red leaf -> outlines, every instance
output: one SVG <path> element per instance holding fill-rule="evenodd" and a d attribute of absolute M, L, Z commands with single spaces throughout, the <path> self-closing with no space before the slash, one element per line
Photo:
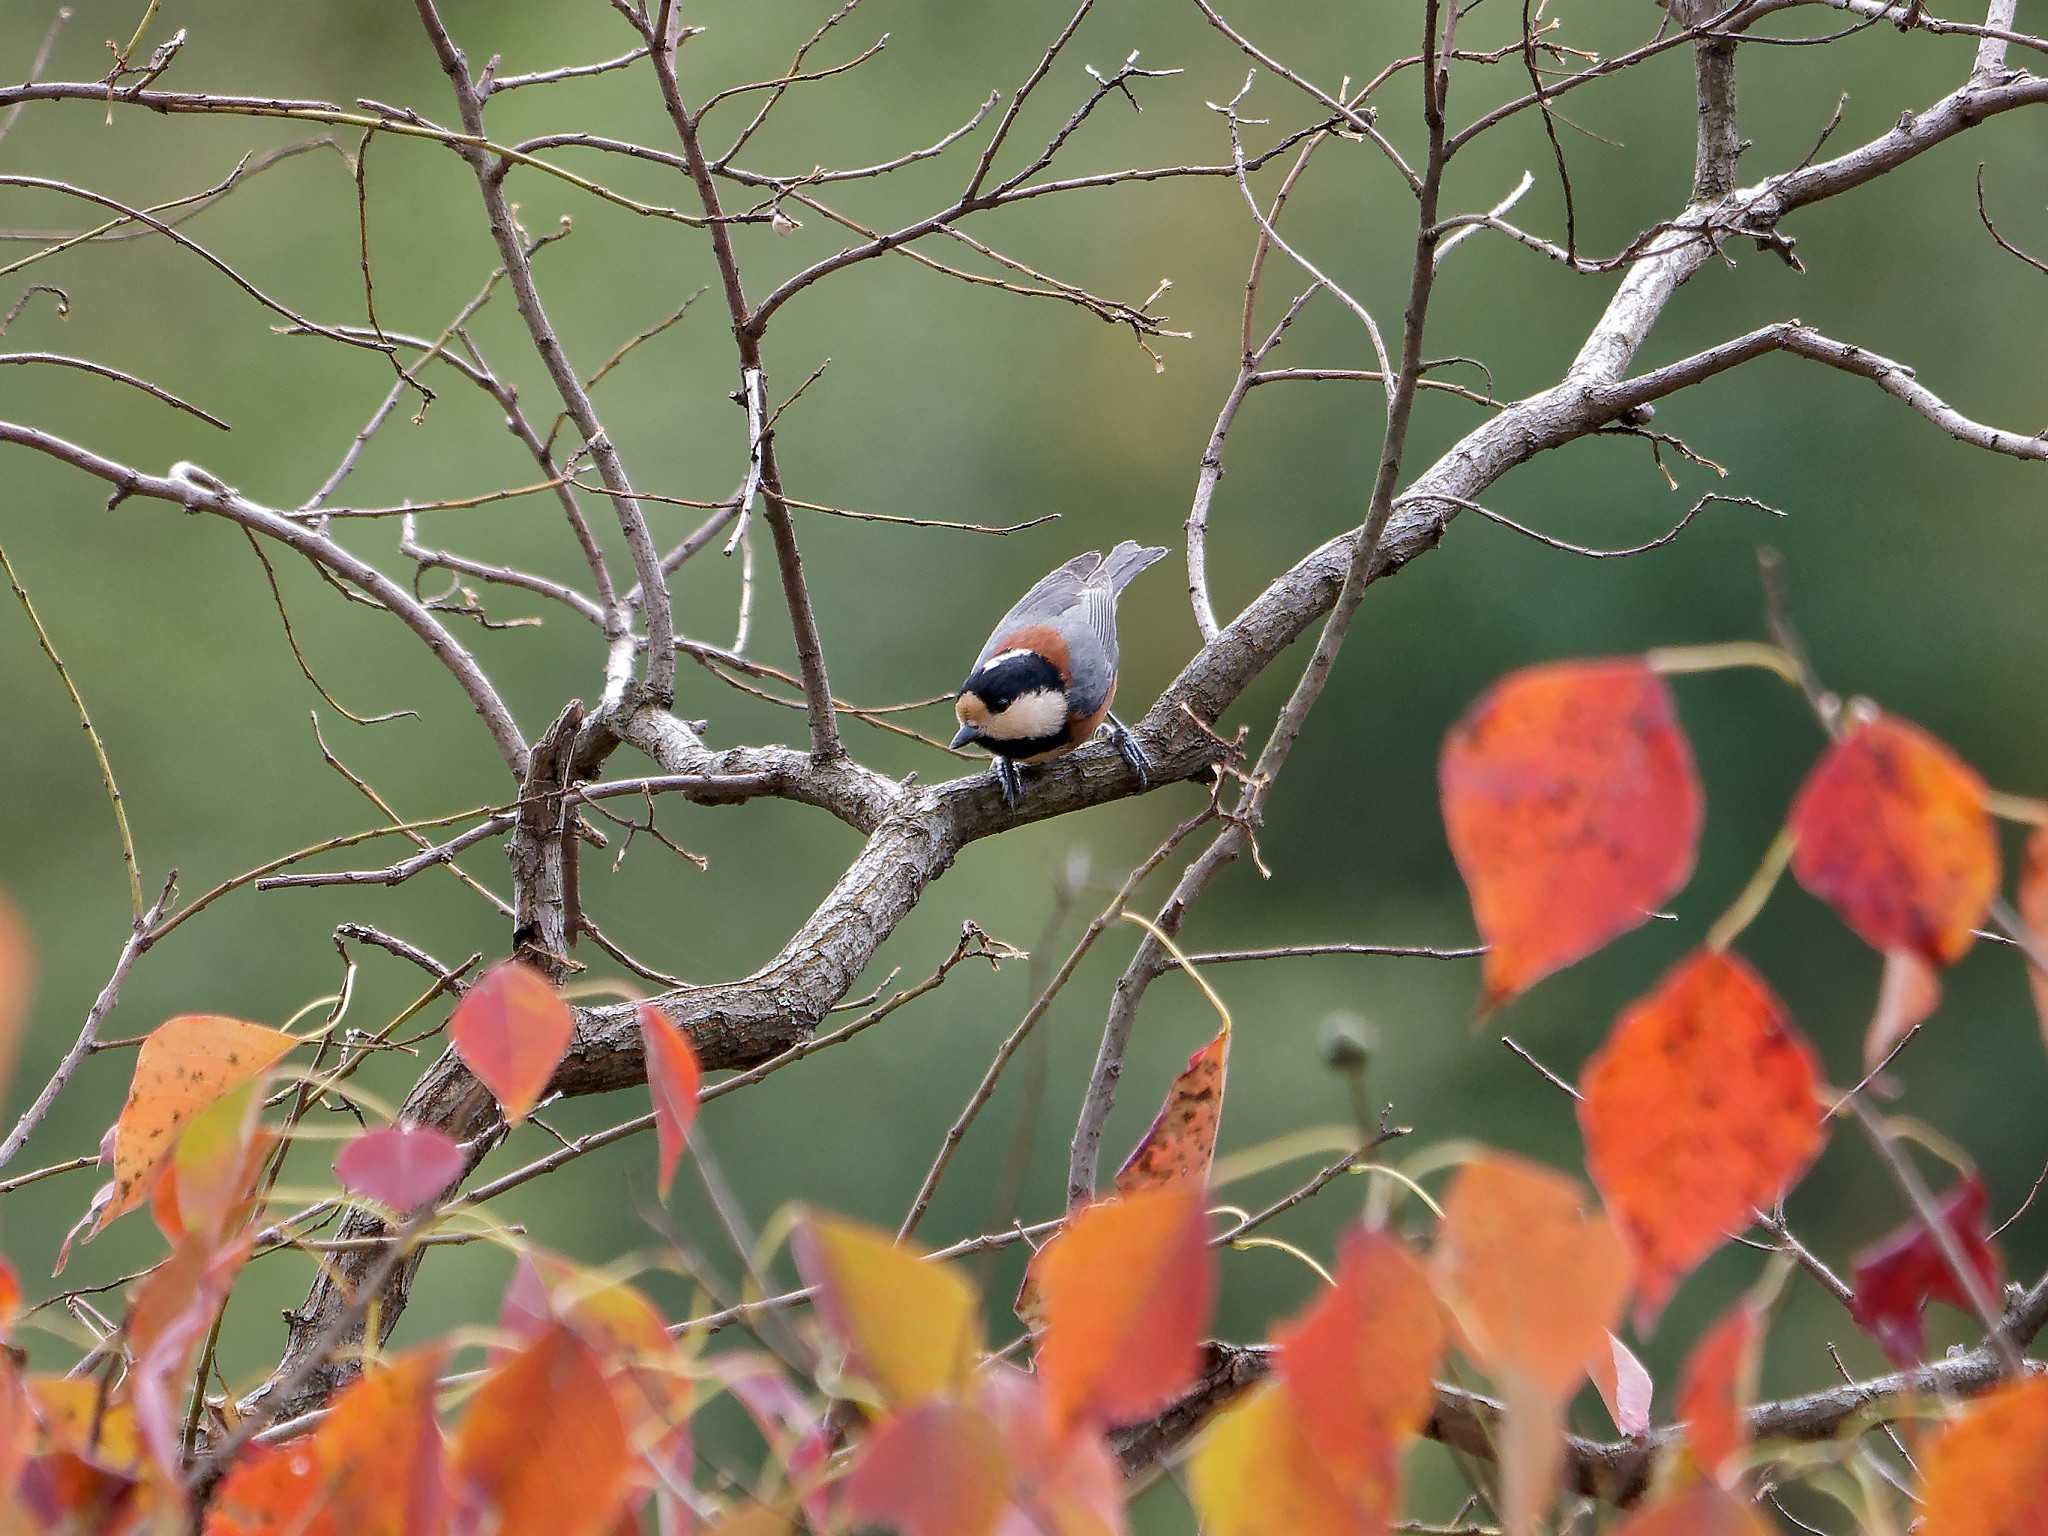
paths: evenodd
<path fill-rule="evenodd" d="M 2030 1376 L 1998 1388 L 1968 1407 L 1961 1417 L 1942 1431 L 1924 1457 L 1925 1519 L 1916 1527 L 1921 1536 L 2038 1536 L 2044 1528 L 2043 1488 L 2048 1488 L 2048 1378 Z"/>
<path fill-rule="evenodd" d="M 439 1197 L 462 1176 L 464 1160 L 461 1148 L 453 1139 L 432 1127 L 401 1125 L 370 1130 L 350 1142 L 335 1161 L 334 1170 L 343 1187 L 352 1194 L 375 1200 L 393 1211 L 408 1214 Z"/>
<path fill-rule="evenodd" d="M 1998 886 L 1999 858 L 1982 779 L 1938 741 L 1905 720 L 1880 714 L 1832 746 L 1800 790 L 1788 822 L 1796 841 L 1791 868 L 1803 887 L 1832 906 L 1857 934 L 1880 952 L 1909 949 L 1936 966 L 1950 965 L 1968 949 Z"/>
<path fill-rule="evenodd" d="M 1622 1225 L 1636 1259 L 1638 1327 L 1646 1332 L 1679 1280 L 1752 1218 L 1752 1207 L 1771 1208 L 1818 1154 L 1823 1137 L 1814 1055 L 1759 977 L 1734 956 L 1702 950 L 1683 961 L 1649 995 L 1624 1012 L 1608 1040 L 1584 1068 L 1579 1114 L 1591 1175 Z"/>
<path fill-rule="evenodd" d="M 1376 1499 L 1395 1490 L 1388 1477 L 1404 1441 L 1426 1424 L 1435 1402 L 1432 1373 L 1445 1345 L 1445 1318 L 1421 1265 L 1400 1241 L 1382 1232 L 1359 1229 L 1346 1234 L 1340 1243 L 1335 1285 L 1322 1290 L 1304 1313 L 1274 1332 L 1277 1376 L 1297 1407 L 1302 1429 L 1340 1484 L 1354 1497 Z"/>
<path fill-rule="evenodd" d="M 955 1402 L 932 1399 L 886 1419 L 867 1438 L 845 1483 L 846 1511 L 857 1522 L 876 1522 L 909 1536 L 988 1536 L 1008 1501 L 1012 1474 L 1003 1443 L 994 1425 L 977 1407 Z"/>
<path fill-rule="evenodd" d="M 2028 839 L 2018 890 L 2018 907 L 2023 922 L 2034 942 L 2034 953 L 2048 955 L 2048 824 L 2036 829 Z M 2048 973 L 2030 963 L 2028 977 L 2044 1041 L 2048 1043 Z"/>
<path fill-rule="evenodd" d="M 1940 1300 L 1965 1311 L 1972 1310 L 1969 1298 L 1946 1261 L 1934 1232 L 1916 1218 L 1856 1255 L 1852 1262 L 1853 1315 L 1878 1341 L 1893 1362 L 1903 1367 L 1920 1361 L 1924 1339 L 1922 1316 L 1927 1301 Z M 1956 1185 L 1936 1203 L 1939 1217 L 1991 1296 L 1997 1297 L 2003 1282 L 2002 1262 L 1984 1232 L 1989 1195 L 1980 1176 L 1973 1174 Z"/>
<path fill-rule="evenodd" d="M 1652 1378 L 1637 1356 L 1616 1336 L 1609 1332 L 1605 1346 L 1597 1350 L 1588 1370 L 1594 1385 L 1617 1429 L 1631 1439 L 1646 1436 L 1650 1430 L 1654 1386 Z"/>
<path fill-rule="evenodd" d="M 653 1006 L 642 1003 L 638 1010 L 658 1142 L 660 1199 L 667 1200 L 690 1127 L 697 1113 L 702 1074 L 696 1053 L 688 1039 Z"/>
<path fill-rule="evenodd" d="M 1446 740 L 1439 768 L 1440 795 L 1451 850 L 1470 892 L 1480 933 L 1489 946 L 1483 967 L 1487 1003 L 1503 1001 L 1639 925 L 1688 880 L 1703 817 L 1703 801 L 1690 750 L 1664 682 L 1638 658 L 1551 664 L 1519 671 L 1500 681 L 1470 709 Z"/>
<path fill-rule="evenodd" d="M 1044 1250 L 1038 1266 L 1046 1323 L 1037 1363 L 1048 1398 L 1050 1421 L 1057 1431 L 1078 1423 L 1106 1425 L 1131 1422 L 1157 1409 L 1193 1379 L 1200 1361 L 1200 1341 L 1215 1299 L 1215 1268 L 1200 1191 L 1177 1185 L 1079 1209 Z"/>
<path fill-rule="evenodd" d="M 564 1002 L 541 974 L 517 961 L 505 961 L 485 974 L 465 995 L 451 1018 L 450 1036 L 464 1064 L 496 1095 L 509 1121 L 520 1122 L 536 1104 L 566 1050 L 573 1031 L 573 1016 Z"/>
<path fill-rule="evenodd" d="M 1728 1484 L 1728 1463 L 1750 1443 L 1743 1407 L 1753 1397 L 1764 1321 L 1756 1308 L 1745 1300 L 1725 1314 L 1694 1347 L 1686 1362 L 1676 1406 L 1695 1459 L 1706 1476 Z"/>
<path fill-rule="evenodd" d="M 977 1405 L 994 1426 L 1011 1465 L 1013 1504 L 998 1527 L 999 1536 L 1044 1536 L 1048 1532 L 1086 1536 L 1123 1536 L 1124 1480 L 1104 1437 L 1086 1425 L 1064 1430 L 1051 1420 L 1042 1379 L 998 1363 L 976 1375 Z"/>

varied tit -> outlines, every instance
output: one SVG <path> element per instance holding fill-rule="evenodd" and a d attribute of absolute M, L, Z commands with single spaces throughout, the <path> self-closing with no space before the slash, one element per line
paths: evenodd
<path fill-rule="evenodd" d="M 1094 550 L 1073 558 L 1038 582 L 1004 617 L 983 647 L 955 700 L 960 728 L 951 746 L 980 745 L 995 756 L 995 770 L 1006 804 L 1014 811 L 1022 794 L 1018 763 L 1038 762 L 1072 751 L 1106 723 L 1119 751 L 1143 784 L 1149 781 L 1149 763 L 1133 736 L 1109 709 L 1116 693 L 1118 665 L 1117 604 L 1121 592 L 1138 574 L 1168 554 L 1166 549 L 1123 541 L 1106 558 Z"/>

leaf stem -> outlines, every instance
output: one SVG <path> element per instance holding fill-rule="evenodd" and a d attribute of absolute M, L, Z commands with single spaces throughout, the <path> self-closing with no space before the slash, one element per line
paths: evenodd
<path fill-rule="evenodd" d="M 1643 660 L 1654 673 L 1667 676 L 1750 667 L 1771 671 L 1793 687 L 1801 684 L 1801 672 L 1796 658 L 1779 646 L 1757 641 L 1733 641 L 1704 645 L 1657 647 L 1643 653 Z"/>
<path fill-rule="evenodd" d="M 1788 827 L 1780 830 L 1767 850 L 1758 868 L 1734 902 L 1709 930 L 1705 942 L 1705 948 L 1718 953 L 1725 951 L 1758 915 L 1775 888 L 1796 846 L 1796 840 Z"/>

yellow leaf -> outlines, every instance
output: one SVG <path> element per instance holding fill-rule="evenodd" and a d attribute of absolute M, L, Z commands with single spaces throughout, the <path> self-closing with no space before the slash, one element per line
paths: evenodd
<path fill-rule="evenodd" d="M 806 1219 L 795 1238 L 795 1252 L 806 1279 L 818 1288 L 819 1313 L 847 1351 L 849 1370 L 871 1383 L 890 1407 L 899 1408 L 954 1389 L 966 1380 L 978 1359 L 982 1340 L 978 1298 L 972 1287 L 951 1268 L 925 1261 L 918 1250 L 897 1244 L 879 1230 L 821 1214 Z"/>
<path fill-rule="evenodd" d="M 1292 1400 L 1271 1382 L 1262 1384 L 1220 1416 L 1195 1449 L 1190 1468 L 1190 1493 L 1207 1536 L 1260 1536 L 1281 1531 L 1293 1536 L 1350 1536 L 1385 1527 L 1386 1508 L 1373 1509 L 1363 1488 L 1356 1499 L 1342 1490 L 1300 1426 Z"/>

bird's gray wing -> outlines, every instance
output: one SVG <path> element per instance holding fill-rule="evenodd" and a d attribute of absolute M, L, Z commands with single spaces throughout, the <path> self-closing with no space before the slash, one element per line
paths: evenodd
<path fill-rule="evenodd" d="M 1168 554 L 1164 547 L 1147 547 L 1128 540 L 1120 542 L 1092 573 L 1081 591 L 1080 613 L 1088 636 L 1100 652 L 1106 669 L 1104 687 L 1118 666 L 1119 652 L 1116 617 L 1117 601 L 1123 589 L 1141 572 Z M 1069 636 L 1071 646 L 1075 637 Z"/>
<path fill-rule="evenodd" d="M 974 664 L 977 669 L 1001 648 L 1001 642 L 1018 628 L 1031 623 L 1052 623 L 1080 603 L 1091 579 L 1105 564 L 1099 551 L 1088 551 L 1071 559 L 1041 579 L 1009 610 L 991 633 Z"/>

